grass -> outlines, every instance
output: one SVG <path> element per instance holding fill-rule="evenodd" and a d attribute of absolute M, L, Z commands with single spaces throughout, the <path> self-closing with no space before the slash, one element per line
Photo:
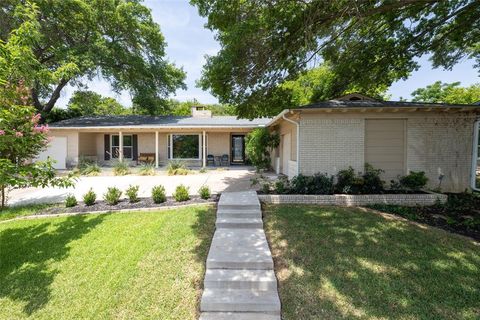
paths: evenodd
<path fill-rule="evenodd" d="M 480 246 L 465 238 L 436 229 L 420 226 L 357 209 L 310 206 L 268 206 L 265 215 L 265 225 L 274 257 L 282 305 L 283 319 L 478 319 L 480 312 Z"/>
<path fill-rule="evenodd" d="M 8 220 L 11 219 L 22 216 L 34 215 L 35 214 L 42 210 L 49 208 L 53 206 L 57 206 L 54 204 L 31 204 L 33 205 L 15 206 L 11 207 L 7 207 L 2 210 L 0 210 L 0 221 Z"/>
<path fill-rule="evenodd" d="M 70 216 L 72 217 L 16 221 L 0 224 L 0 313 L 1 319 L 166 319 L 194 319 L 198 317 L 198 305 L 204 273 L 204 264 L 214 227 L 214 210 L 207 206 L 198 206 L 168 211 Z"/>

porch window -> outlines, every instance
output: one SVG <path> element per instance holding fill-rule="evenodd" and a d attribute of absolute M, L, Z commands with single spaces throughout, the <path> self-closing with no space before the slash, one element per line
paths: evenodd
<path fill-rule="evenodd" d="M 168 153 L 169 159 L 189 159 L 196 160 L 201 159 L 200 153 L 201 147 L 201 138 L 199 134 L 172 134 L 168 136 Z"/>
<path fill-rule="evenodd" d="M 133 140 L 132 135 L 123 135 L 123 158 L 126 159 L 132 159 L 133 151 Z M 114 158 L 119 158 L 119 150 L 120 144 L 119 135 L 111 135 L 111 157 Z"/>

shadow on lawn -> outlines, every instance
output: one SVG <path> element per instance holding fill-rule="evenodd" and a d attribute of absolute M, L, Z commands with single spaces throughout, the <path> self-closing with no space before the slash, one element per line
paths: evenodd
<path fill-rule="evenodd" d="M 280 283 L 280 290 L 284 319 L 387 318 L 391 319 L 406 318 L 429 319 L 447 318 L 451 319 L 476 318 L 480 313 L 480 247 L 470 244 L 466 241 L 442 232 L 427 232 L 419 227 L 394 220 L 390 221 L 371 213 L 352 209 L 309 207 L 285 207 L 269 207 L 266 215 L 267 227 Z"/>
<path fill-rule="evenodd" d="M 49 263 L 65 259 L 69 253 L 68 244 L 72 241 L 80 238 L 90 231 L 103 221 L 106 215 L 99 215 L 93 218 L 87 218 L 87 216 L 80 215 L 70 217 L 61 222 L 54 220 L 21 228 L 12 228 L 3 230 L 0 235 L 0 289 L 0 297 L 4 297 L 25 302 L 24 311 L 28 316 L 42 308 L 49 300 L 51 292 L 50 286 L 58 271 L 49 267 Z"/>
<path fill-rule="evenodd" d="M 206 261 L 212 240 L 215 229 L 216 207 L 212 207 L 196 211 L 196 215 L 197 219 L 192 228 L 198 240 L 198 242 L 193 251 L 194 251 L 196 261 L 200 262 L 203 266 L 202 275 L 194 285 L 197 291 L 200 292 L 203 288 L 203 282 L 206 266 Z M 197 308 L 197 316 L 199 313 L 199 308 L 201 295 L 198 293 L 196 302 Z"/>

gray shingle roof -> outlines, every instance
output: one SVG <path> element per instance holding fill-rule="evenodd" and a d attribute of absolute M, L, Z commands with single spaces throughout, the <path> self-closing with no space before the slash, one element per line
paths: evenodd
<path fill-rule="evenodd" d="M 176 127 L 189 126 L 197 127 L 207 126 L 230 127 L 247 127 L 264 126 L 272 119 L 266 118 L 260 118 L 251 120 L 245 119 L 238 119 L 233 116 L 214 116 L 210 118 L 200 118 L 176 116 L 158 116 L 136 115 L 129 115 L 127 116 L 86 116 L 64 120 L 53 123 L 49 126 L 53 128 L 84 127 L 123 127 L 127 126 L 144 127 Z"/>
<path fill-rule="evenodd" d="M 301 106 L 294 109 L 306 109 L 329 108 L 370 108 L 374 107 L 383 108 L 387 107 L 394 108 L 436 108 L 440 107 L 449 108 L 467 108 L 478 109 L 479 105 L 459 104 L 428 103 L 420 102 L 389 101 L 379 101 L 357 100 L 330 100 L 328 101 L 323 101 L 307 105 Z"/>

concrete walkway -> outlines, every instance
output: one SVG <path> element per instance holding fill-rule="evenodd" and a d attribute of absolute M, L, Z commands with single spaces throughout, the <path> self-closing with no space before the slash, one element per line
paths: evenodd
<path fill-rule="evenodd" d="M 273 261 L 263 228 L 263 224 L 260 205 L 256 192 L 252 191 L 244 191 L 242 192 L 229 192 L 223 193 L 218 204 L 216 228 L 207 260 L 207 266 L 204 284 L 204 290 L 201 301 L 201 313 L 200 320 L 279 320 L 281 307 L 277 289 L 277 281 L 273 269 Z"/>

